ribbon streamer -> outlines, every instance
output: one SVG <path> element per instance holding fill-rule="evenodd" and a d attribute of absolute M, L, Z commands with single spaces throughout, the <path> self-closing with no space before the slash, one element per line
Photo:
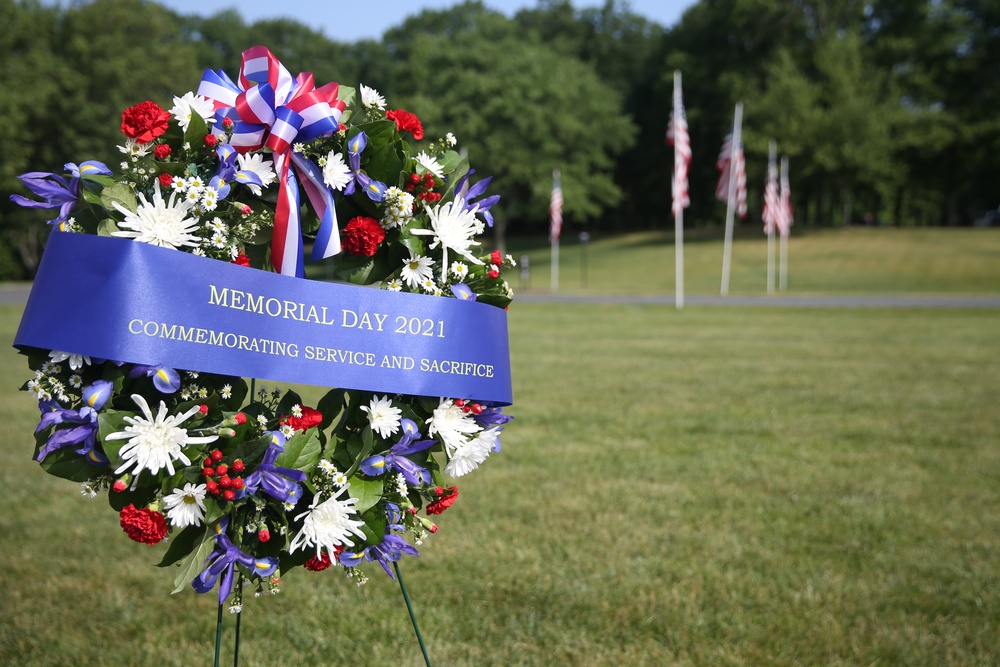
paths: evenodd
<path fill-rule="evenodd" d="M 301 73 L 295 78 L 265 46 L 255 46 L 243 52 L 238 85 L 223 71 L 206 70 L 197 93 L 213 101 L 219 121 L 228 116 L 234 123 L 230 144 L 241 154 L 266 148 L 272 151 L 278 180 L 278 196 L 272 240 L 271 266 L 280 274 L 304 277 L 298 174 L 308 198 L 321 221 L 311 256 L 313 260 L 324 259 L 340 252 L 340 239 L 332 193 L 324 182 L 318 166 L 292 150 L 295 143 L 307 142 L 338 130 L 340 118 L 346 106 L 338 97 L 339 85 L 333 82 L 316 89 L 312 73 Z"/>

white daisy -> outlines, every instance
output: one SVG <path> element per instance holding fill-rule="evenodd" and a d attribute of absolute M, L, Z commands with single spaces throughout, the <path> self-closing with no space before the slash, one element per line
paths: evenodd
<path fill-rule="evenodd" d="M 470 253 L 470 247 L 481 245 L 472 239 L 481 229 L 481 224 L 477 220 L 475 215 L 478 210 L 478 205 L 466 211 L 464 199 L 459 198 L 427 210 L 432 229 L 415 229 L 411 232 L 416 235 L 434 235 L 434 241 L 430 246 L 431 250 L 437 248 L 440 243 L 442 247 L 442 282 L 446 277 L 445 272 L 448 265 L 448 250 L 450 249 L 461 255 L 467 260 L 481 266 L 483 262 Z"/>
<path fill-rule="evenodd" d="M 192 92 L 188 92 L 182 97 L 173 96 L 174 107 L 170 109 L 170 112 L 178 122 L 182 129 L 186 131 L 190 123 L 193 113 L 198 113 L 206 122 L 210 124 L 215 122 L 214 115 L 215 110 L 213 102 L 207 98 L 197 95 Z"/>
<path fill-rule="evenodd" d="M 452 263 L 450 268 L 451 272 L 457 279 L 462 280 L 467 276 L 469 271 L 468 267 L 465 263 L 458 261 Z"/>
<path fill-rule="evenodd" d="M 182 193 L 186 191 L 189 186 L 187 179 L 180 176 L 173 177 L 170 187 L 175 191 Z"/>
<path fill-rule="evenodd" d="M 164 504 L 168 511 L 167 516 L 173 526 L 179 528 L 190 526 L 200 526 L 203 522 L 206 509 L 204 502 L 207 492 L 206 484 L 198 484 L 186 483 L 183 489 L 174 488 L 173 492 L 163 498 Z"/>
<path fill-rule="evenodd" d="M 227 384 L 222 387 L 221 396 L 224 400 L 228 400 L 232 395 L 232 386 L 229 384 Z"/>
<path fill-rule="evenodd" d="M 83 366 L 91 364 L 91 359 L 88 355 L 76 354 L 62 351 L 54 350 L 49 353 L 50 360 L 54 363 L 59 363 L 67 360 L 71 370 L 76 371 L 80 370 Z"/>
<path fill-rule="evenodd" d="M 449 462 L 445 468 L 445 473 L 453 477 L 460 477 L 472 471 L 489 456 L 496 446 L 496 440 L 499 433 L 499 429 L 489 429 L 479 433 L 476 437 L 466 441 L 449 454 Z"/>
<path fill-rule="evenodd" d="M 140 408 L 145 417 L 126 416 L 124 420 L 129 424 L 124 431 L 115 432 L 105 437 L 105 441 L 129 440 L 120 450 L 118 456 L 123 462 L 114 473 L 120 474 L 130 470 L 134 476 L 133 486 L 137 483 L 142 469 L 155 474 L 165 467 L 171 475 L 175 474 L 173 461 L 180 461 L 189 466 L 192 462 L 183 452 L 183 448 L 189 445 L 206 444 L 218 439 L 217 435 L 192 437 L 179 425 L 200 411 L 200 406 L 195 405 L 183 414 L 167 416 L 167 408 L 162 399 L 155 419 L 144 397 L 135 393 L 131 397 Z"/>
<path fill-rule="evenodd" d="M 262 414 L 258 414 L 256 418 L 261 427 L 266 427 L 268 420 L 266 416 Z"/>
<path fill-rule="evenodd" d="M 437 290 L 437 286 L 432 278 L 427 278 L 420 281 L 419 286 L 426 292 L 432 294 Z"/>
<path fill-rule="evenodd" d="M 401 277 L 411 289 L 417 288 L 423 280 L 432 279 L 433 275 L 432 269 L 433 259 L 419 255 L 414 255 L 411 250 L 411 256 L 403 262 L 403 267 L 401 273 Z"/>
<path fill-rule="evenodd" d="M 297 521 L 304 516 L 302 527 L 292 540 L 289 549 L 289 553 L 309 547 L 316 547 L 316 557 L 320 557 L 324 548 L 332 555 L 338 546 L 355 546 L 350 538 L 352 534 L 364 540 L 366 535 L 359 529 L 365 523 L 350 518 L 355 512 L 356 498 L 339 499 L 349 488 L 348 484 L 341 487 L 329 498 L 321 503 L 322 494 L 318 492 L 308 511 L 295 517 Z"/>
<path fill-rule="evenodd" d="M 396 489 L 398 494 L 404 497 L 406 497 L 408 493 L 408 486 L 405 477 L 401 474 L 396 474 L 395 479 Z"/>
<path fill-rule="evenodd" d="M 343 190 L 351 180 L 351 171 L 349 167 L 345 162 L 342 153 L 331 151 L 328 155 L 322 172 L 324 181 L 331 189 L 338 191 Z"/>
<path fill-rule="evenodd" d="M 385 108 L 386 102 L 384 97 L 375 89 L 360 83 L 360 91 L 362 104 L 365 108 L 381 110 Z"/>
<path fill-rule="evenodd" d="M 398 292 L 402 290 L 403 284 L 399 279 L 393 279 L 387 282 L 387 290 L 390 291 Z"/>
<path fill-rule="evenodd" d="M 336 467 L 328 459 L 322 459 L 317 463 L 317 467 L 323 472 L 329 475 L 334 475 L 337 471 Z"/>
<path fill-rule="evenodd" d="M 466 444 L 469 436 L 479 433 L 482 429 L 475 421 L 472 414 L 465 412 L 450 399 L 443 399 L 427 421 L 429 435 L 438 435 L 448 450 L 449 456 Z"/>
<path fill-rule="evenodd" d="M 267 187 L 276 181 L 276 174 L 273 169 L 273 162 L 269 159 L 265 160 L 262 153 L 258 152 L 248 154 L 243 154 L 236 156 L 240 171 L 245 171 L 252 172 L 260 178 L 262 186 L 258 186 L 254 184 L 246 184 L 253 194 L 257 196 L 261 196 L 261 187 Z"/>
<path fill-rule="evenodd" d="M 288 424 L 281 425 L 279 430 L 286 439 L 293 437 L 295 433 L 295 429 Z"/>
<path fill-rule="evenodd" d="M 393 406 L 387 395 L 380 398 L 373 395 L 370 404 L 366 406 L 361 406 L 361 410 L 367 412 L 372 430 L 377 432 L 383 438 L 387 438 L 400 430 L 401 416 L 401 410 Z"/>
<path fill-rule="evenodd" d="M 443 178 L 443 167 L 434 157 L 429 155 L 426 151 L 421 151 L 415 158 L 416 162 L 426 170 L 431 173 L 437 178 Z"/>
<path fill-rule="evenodd" d="M 155 142 L 139 143 L 135 139 L 127 138 L 125 146 L 118 146 L 119 151 L 127 155 L 138 157 L 146 156 L 152 152 L 155 145 Z"/>
<path fill-rule="evenodd" d="M 291 408 L 291 413 L 293 417 L 297 418 L 301 418 L 303 413 L 302 408 L 300 404 L 294 404 Z"/>
<path fill-rule="evenodd" d="M 384 213 L 382 221 L 382 226 L 387 229 L 405 226 L 413 216 L 414 196 L 392 185 L 386 190 L 383 197 Z"/>
<path fill-rule="evenodd" d="M 457 144 L 457 140 L 454 134 L 448 131 L 445 136 L 445 140 L 450 146 L 454 146 Z"/>
<path fill-rule="evenodd" d="M 84 497 L 89 498 L 95 498 L 97 495 L 97 491 L 89 482 L 85 482 L 81 484 L 80 492 Z"/>
<path fill-rule="evenodd" d="M 180 249 L 185 246 L 195 248 L 200 244 L 200 239 L 193 234 L 199 224 L 197 218 L 187 217 L 192 205 L 186 201 L 176 202 L 176 193 L 171 194 L 169 201 L 165 203 L 157 182 L 152 203 L 148 202 L 143 193 L 138 194 L 141 202 L 134 214 L 115 201 L 112 205 L 121 213 L 125 215 L 125 220 L 117 225 L 126 230 L 113 232 L 111 236 L 130 238 L 153 245 L 173 249 Z"/>

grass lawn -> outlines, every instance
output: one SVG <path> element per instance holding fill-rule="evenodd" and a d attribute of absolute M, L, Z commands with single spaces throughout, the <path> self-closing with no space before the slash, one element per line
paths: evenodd
<path fill-rule="evenodd" d="M 513 666 L 1000 665 L 1000 409 L 1000 310 L 730 308 L 515 303 L 509 314 L 516 402 L 502 452 L 461 483 L 460 500 L 440 518 L 441 531 L 401 566 L 434 665 Z M 170 597 L 172 573 L 152 567 L 164 549 L 129 542 L 103 499 L 81 498 L 76 484 L 45 475 L 29 457 L 37 412 L 27 394 L 12 390 L 28 376 L 23 360 L 9 348 L 0 352 L 0 373 L 10 389 L 0 394 L 0 413 L 10 436 L 0 455 L 0 557 L 7 583 L 0 604 L 0 665 L 182 666 L 212 663 L 216 598 L 188 592 Z M 246 602 L 240 665 L 423 665 L 398 588 L 376 568 L 361 590 L 333 569 L 316 575 L 299 568 L 284 578 L 280 596 Z M 983 235 L 983 256 L 942 292 L 975 293 L 982 278 L 993 280 L 1000 235 Z M 652 275 L 651 250 L 642 244 L 622 270 L 633 276 Z M 21 308 L 0 306 L 0 340 L 11 341 Z M 920 269 L 904 268 L 898 291 L 922 292 Z M 227 616 L 223 665 L 231 663 L 233 619 Z M 623 260 L 626 252 L 609 239 L 592 243 Z M 865 261 L 854 251 L 844 271 L 861 275 Z M 672 280 L 672 248 L 661 243 L 667 273 Z M 819 257 L 817 264 L 833 268 L 837 259 Z M 614 264 L 593 254 L 593 267 Z M 861 230 L 879 235 L 899 230 Z"/>

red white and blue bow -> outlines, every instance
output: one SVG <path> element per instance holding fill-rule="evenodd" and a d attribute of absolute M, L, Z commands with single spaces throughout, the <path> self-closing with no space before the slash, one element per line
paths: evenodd
<path fill-rule="evenodd" d="M 265 46 L 255 46 L 243 52 L 238 85 L 223 71 L 206 70 L 197 93 L 213 101 L 219 121 L 227 117 L 234 122 L 230 143 L 241 154 L 265 148 L 272 150 L 279 191 L 272 241 L 271 262 L 278 273 L 300 277 L 304 276 L 299 193 L 297 184 L 299 180 L 321 222 L 311 256 L 313 260 L 327 258 L 340 252 L 340 239 L 332 193 L 324 181 L 319 166 L 293 150 L 293 144 L 307 142 L 337 130 L 345 105 L 338 97 L 339 84 L 333 82 L 316 89 L 312 73 L 301 73 L 295 78 Z"/>

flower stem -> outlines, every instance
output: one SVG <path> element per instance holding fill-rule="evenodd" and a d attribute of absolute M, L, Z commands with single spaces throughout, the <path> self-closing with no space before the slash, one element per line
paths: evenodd
<path fill-rule="evenodd" d="M 404 582 L 397 562 L 393 562 L 393 566 L 406 604 L 415 633 L 427 667 L 431 667 L 431 665 L 425 645 L 420 632 Z"/>
<path fill-rule="evenodd" d="M 216 635 L 215 650 L 214 667 L 220 667 L 221 637 L 222 631 L 223 609 L 223 605 L 220 603 L 218 610 Z"/>

